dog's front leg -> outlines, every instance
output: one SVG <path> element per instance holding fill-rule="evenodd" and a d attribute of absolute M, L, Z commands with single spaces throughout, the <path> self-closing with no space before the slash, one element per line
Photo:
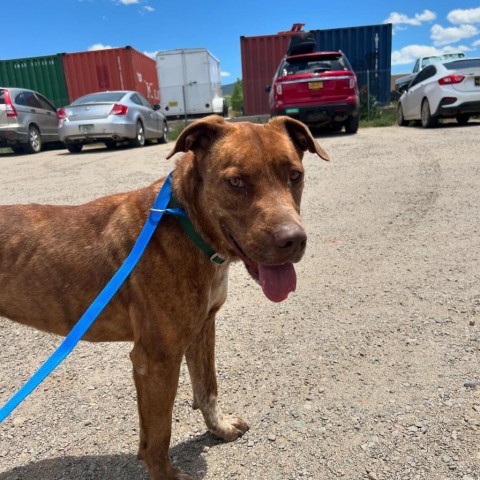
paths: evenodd
<path fill-rule="evenodd" d="M 156 354 L 151 347 L 142 345 L 141 341 L 136 341 L 130 356 L 133 364 L 133 372 L 137 393 L 137 398 L 140 421 L 140 443 L 138 457 L 145 461 L 150 474 L 151 480 L 194 480 L 192 477 L 172 467 L 168 454 L 171 434 L 172 412 L 178 384 L 179 374 L 183 352 L 179 351 L 168 352 L 166 349 Z"/>
<path fill-rule="evenodd" d="M 209 430 L 216 436 L 221 438 L 226 441 L 232 441 L 243 435 L 249 428 L 246 422 L 240 418 L 224 415 L 217 403 L 217 386 L 215 360 L 215 313 L 211 313 L 207 319 L 203 328 L 196 339 L 195 339 L 187 349 L 185 354 L 188 368 L 192 383 L 194 397 L 193 408 L 201 410 L 206 424 Z"/>

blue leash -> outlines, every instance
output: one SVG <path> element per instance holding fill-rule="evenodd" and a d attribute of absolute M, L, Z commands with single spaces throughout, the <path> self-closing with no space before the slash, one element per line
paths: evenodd
<path fill-rule="evenodd" d="M 171 174 L 169 174 L 156 199 L 149 215 L 137 240 L 127 258 L 83 315 L 60 345 L 18 392 L 12 396 L 0 410 L 0 423 L 4 421 L 10 414 L 70 353 L 103 310 L 135 267 L 141 257 L 153 234 L 164 213 L 168 213 L 176 215 L 186 215 L 182 208 L 167 209 L 172 194 L 171 187 Z"/>

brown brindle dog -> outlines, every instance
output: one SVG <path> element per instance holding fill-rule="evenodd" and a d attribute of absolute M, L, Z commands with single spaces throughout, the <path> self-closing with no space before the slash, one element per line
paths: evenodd
<path fill-rule="evenodd" d="M 293 264 L 303 257 L 307 239 L 299 214 L 303 182 L 302 156 L 307 150 L 328 161 L 328 156 L 301 122 L 285 117 L 275 118 L 265 125 L 226 123 L 221 117 L 211 116 L 193 123 L 182 132 L 168 158 L 179 152 L 186 152 L 178 161 L 172 177 L 172 191 L 202 238 L 227 261 L 221 266 L 215 265 L 189 238 L 176 217 L 164 216 L 137 267 L 85 336 L 85 341 L 134 341 L 131 356 L 140 420 L 139 457 L 145 461 L 152 480 L 185 480 L 193 478 L 172 467 L 168 454 L 171 431 L 172 412 L 182 358 L 186 357 L 193 388 L 193 408 L 201 410 L 208 428 L 213 434 L 227 441 L 233 441 L 247 431 L 248 426 L 242 419 L 224 415 L 217 403 L 217 387 L 214 355 L 215 315 L 226 299 L 229 262 L 242 260 L 250 273 L 260 284 L 267 297 L 274 301 L 284 300 L 297 284 Z M 126 258 L 140 231 L 163 181 L 136 191 L 108 196 L 80 206 L 10 205 L 0 207 L 0 316 L 55 334 L 66 335 Z"/>

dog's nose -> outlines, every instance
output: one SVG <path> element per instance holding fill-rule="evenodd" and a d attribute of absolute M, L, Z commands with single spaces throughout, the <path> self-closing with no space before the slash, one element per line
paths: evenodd
<path fill-rule="evenodd" d="M 301 252 L 306 248 L 307 236 L 303 228 L 297 224 L 287 224 L 279 227 L 273 234 L 275 243 L 275 245 L 284 251 L 288 251 L 292 254 Z"/>

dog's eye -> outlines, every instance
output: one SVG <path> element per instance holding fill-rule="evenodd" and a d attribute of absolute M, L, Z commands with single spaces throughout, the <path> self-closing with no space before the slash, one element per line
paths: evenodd
<path fill-rule="evenodd" d="M 241 179 L 236 177 L 231 177 L 233 178 L 228 178 L 227 181 L 230 186 L 234 188 L 240 188 L 244 187 L 244 183 Z"/>
<path fill-rule="evenodd" d="M 291 182 L 295 182 L 299 181 L 302 177 L 302 172 L 298 171 L 291 171 L 289 177 L 289 178 Z"/>

